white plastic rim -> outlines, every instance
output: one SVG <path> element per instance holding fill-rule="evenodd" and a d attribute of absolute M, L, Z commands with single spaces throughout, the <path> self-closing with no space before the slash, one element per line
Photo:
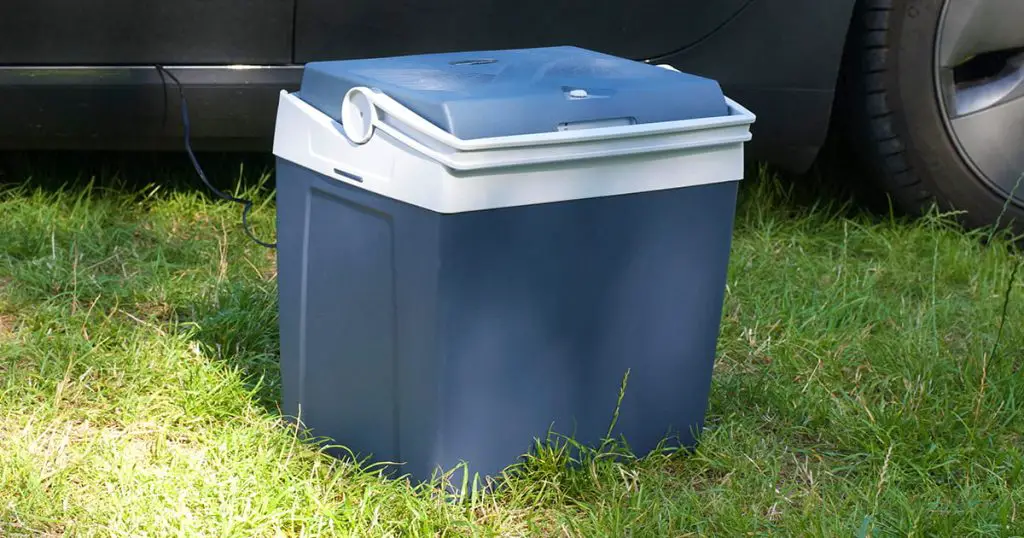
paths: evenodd
<path fill-rule="evenodd" d="M 342 127 L 347 138 L 356 144 L 365 144 L 373 135 L 374 127 L 378 120 L 376 107 L 370 94 L 371 90 L 363 87 L 356 87 L 349 90 L 343 98 L 341 110 Z"/>
<path fill-rule="evenodd" d="M 721 116 L 470 139 L 461 139 L 427 120 L 394 99 L 374 88 L 356 87 L 348 90 L 342 100 L 340 123 L 291 93 L 281 92 L 274 141 L 274 155 L 310 171 L 349 184 L 366 191 L 443 214 L 448 214 L 655 191 L 741 180 L 743 176 L 743 153 L 755 115 L 726 96 L 727 113 Z"/>
<path fill-rule="evenodd" d="M 397 120 L 388 108 L 378 107 L 377 122 L 365 143 L 356 144 L 338 122 L 291 93 L 281 92 L 274 141 L 274 155 L 309 171 L 369 192 L 443 214 L 457 213 L 671 189 L 742 180 L 744 168 L 743 153 L 754 116 L 728 98 L 729 115 L 668 122 L 470 140 L 470 150 L 459 150 L 430 135 L 440 130 L 439 137 L 454 137 L 414 114 L 405 121 Z M 362 131 L 353 129 L 357 141 L 368 135 L 364 122 Z M 374 98 L 387 96 L 375 92 Z"/>

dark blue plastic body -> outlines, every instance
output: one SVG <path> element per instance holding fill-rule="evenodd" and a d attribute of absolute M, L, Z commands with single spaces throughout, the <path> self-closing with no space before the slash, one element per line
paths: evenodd
<path fill-rule="evenodd" d="M 400 471 L 421 480 L 466 460 L 470 472 L 493 476 L 526 452 L 551 429 L 592 445 L 600 442 L 612 418 L 620 384 L 627 370 L 630 374 L 615 434 L 623 435 L 637 454 L 648 452 L 667 436 L 672 444 L 690 445 L 702 424 L 708 398 L 728 263 L 737 181 L 663 191 L 444 215 L 368 192 L 279 159 L 277 171 L 280 315 L 283 410 L 313 430 L 377 461 L 403 462 Z"/>
<path fill-rule="evenodd" d="M 572 124 L 616 119 L 621 123 L 648 123 L 728 115 L 728 109 L 717 81 L 574 47 L 547 48 L 454 53 L 310 63 L 305 66 L 300 92 L 304 100 L 333 119 L 339 120 L 342 97 L 353 86 L 364 86 L 378 89 L 436 125 L 462 139 L 551 132 Z"/>

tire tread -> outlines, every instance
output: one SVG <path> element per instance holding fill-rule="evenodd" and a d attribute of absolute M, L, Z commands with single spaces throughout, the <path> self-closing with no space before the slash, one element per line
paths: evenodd
<path fill-rule="evenodd" d="M 891 45 L 889 32 L 892 26 L 894 0 L 862 0 L 856 8 L 853 31 L 857 33 L 850 42 L 850 46 L 856 47 L 851 58 L 860 69 L 855 74 L 859 83 L 852 98 L 864 111 L 860 132 L 855 138 L 869 144 L 866 153 L 873 156 L 874 167 L 881 173 L 876 174 L 884 189 L 893 195 L 901 206 L 914 212 L 920 212 L 933 196 L 923 189 L 923 183 L 909 164 L 905 154 L 906 144 L 894 124 L 894 112 L 890 104 L 890 91 L 886 82 L 886 75 L 891 69 Z"/>
<path fill-rule="evenodd" d="M 940 107 L 934 106 L 936 95 L 930 61 L 934 58 L 934 41 L 946 3 L 958 0 L 856 0 L 843 57 L 835 108 L 836 128 L 832 133 L 834 154 L 850 158 L 836 173 L 855 183 L 852 187 L 864 201 L 878 209 L 886 210 L 894 205 L 906 213 L 920 215 L 936 204 L 944 210 L 956 210 L 959 220 L 969 227 L 1012 223 L 1015 232 L 1024 237 L 1024 203 L 1006 205 L 1006 194 L 993 188 L 973 170 L 944 123 Z"/>

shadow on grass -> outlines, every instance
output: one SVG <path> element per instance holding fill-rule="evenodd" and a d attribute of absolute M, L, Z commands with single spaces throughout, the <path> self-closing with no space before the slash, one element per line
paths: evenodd
<path fill-rule="evenodd" d="M 748 163 L 745 168 L 745 176 L 740 188 L 737 211 L 741 215 L 752 207 L 762 210 L 764 206 L 780 206 L 804 213 L 810 210 L 819 211 L 837 216 L 868 216 L 876 219 L 891 218 L 895 214 L 886 197 L 871 189 L 847 154 L 834 148 L 834 143 L 823 149 L 818 159 L 804 172 L 798 173 L 782 170 L 760 163 Z"/>
<path fill-rule="evenodd" d="M 166 190 L 188 192 L 199 191 L 208 192 L 197 175 L 186 153 L 182 152 L 121 152 L 47 151 L 43 152 L 0 152 L 0 185 L 9 186 L 24 185 L 49 191 L 71 188 L 93 182 L 97 187 L 127 191 L 140 191 L 151 185 L 157 185 Z M 273 156 L 268 153 L 201 153 L 196 156 L 212 184 L 222 190 L 230 191 L 237 187 L 240 179 L 258 177 L 273 173 Z M 271 180 L 264 185 L 271 190 L 274 184 Z"/>
<path fill-rule="evenodd" d="M 109 282 L 92 291 L 110 300 L 145 301 L 139 298 L 153 293 L 158 303 L 166 292 L 178 297 L 170 307 L 172 317 L 157 316 L 156 323 L 173 320 L 192 332 L 208 354 L 238 372 L 252 392 L 252 398 L 271 413 L 277 413 L 280 382 L 278 359 L 277 300 L 275 280 L 234 270 L 211 288 L 204 283 L 215 276 L 217 261 L 209 232 L 197 239 L 187 234 L 175 242 L 163 238 L 173 234 L 168 223 L 137 207 L 125 207 L 125 222 L 114 222 L 123 229 L 102 229 L 106 237 L 120 237 L 110 245 L 96 246 L 96 232 L 88 236 L 72 225 L 63 240 L 87 244 L 79 250 L 93 250 L 142 271 L 156 271 L 166 281 L 193 269 L 185 283 L 156 283 L 144 272 L 116 286 Z M 26 188 L 8 192 L 12 197 L 33 200 L 33 192 L 74 194 L 83 193 L 95 200 L 148 200 L 155 187 L 161 194 L 152 203 L 163 204 L 171 193 L 213 199 L 214 195 L 202 184 L 185 153 L 42 152 L 0 153 L 0 188 Z M 213 185 L 227 192 L 263 190 L 262 197 L 273 189 L 271 156 L 267 154 L 200 154 L 198 158 Z M 263 262 L 233 246 L 231 259 L 246 267 L 245 257 L 263 269 Z M 93 209 L 101 214 L 120 211 L 101 205 L 88 207 L 78 218 L 91 218 Z M 91 279 L 103 265 L 92 265 L 79 277 L 97 287 Z M 30 203 L 51 204 L 71 203 L 59 197 Z M 190 217 L 182 212 L 166 219 L 181 218 L 187 226 Z M 248 240 L 232 231 L 231 242 Z M 196 268 L 195 263 L 206 264 L 209 258 L 210 268 Z M 156 243 L 144 241 L 151 236 Z M 205 211 L 201 205 L 194 211 Z"/>
<path fill-rule="evenodd" d="M 271 414 L 280 414 L 280 375 L 277 300 L 276 284 L 272 282 L 238 282 L 224 285 L 217 291 L 215 300 L 194 307 L 192 312 L 181 312 L 183 321 L 186 316 L 193 323 L 195 338 L 211 355 L 236 371 L 252 394 L 252 399 Z"/>
<path fill-rule="evenodd" d="M 193 304 L 179 304 L 175 309 L 179 321 L 195 324 L 195 337 L 212 355 L 239 372 L 253 392 L 253 398 L 269 412 L 279 413 L 280 380 L 276 286 L 274 281 L 243 278 L 225 281 L 217 286 L 211 297 L 196 297 Z M 101 197 L 108 193 L 141 193 L 154 184 L 163 191 L 197 193 L 213 197 L 200 182 L 185 153 L 41 152 L 27 153 L 0 153 L 0 184 L 23 185 L 48 191 L 75 190 L 92 183 L 96 197 Z M 843 207 L 851 211 L 850 190 L 818 170 L 800 176 L 783 174 L 763 166 L 749 166 L 741 192 L 740 212 L 767 192 L 779 192 L 777 199 L 797 208 Z M 214 186 L 233 192 L 239 182 L 252 181 L 262 173 L 273 173 L 273 162 L 270 154 L 205 154 L 198 156 Z M 273 189 L 273 181 L 263 183 L 265 189 Z"/>

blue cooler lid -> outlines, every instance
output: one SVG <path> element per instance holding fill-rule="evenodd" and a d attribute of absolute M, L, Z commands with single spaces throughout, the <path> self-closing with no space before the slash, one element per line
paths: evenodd
<path fill-rule="evenodd" d="M 342 99 L 350 88 L 362 86 L 379 90 L 452 135 L 464 140 L 555 131 L 583 127 L 662 122 L 729 115 L 729 110 L 719 84 L 712 80 L 575 47 L 546 48 L 437 54 L 308 63 L 305 68 L 299 94 L 301 99 L 335 120 L 340 121 Z"/>

